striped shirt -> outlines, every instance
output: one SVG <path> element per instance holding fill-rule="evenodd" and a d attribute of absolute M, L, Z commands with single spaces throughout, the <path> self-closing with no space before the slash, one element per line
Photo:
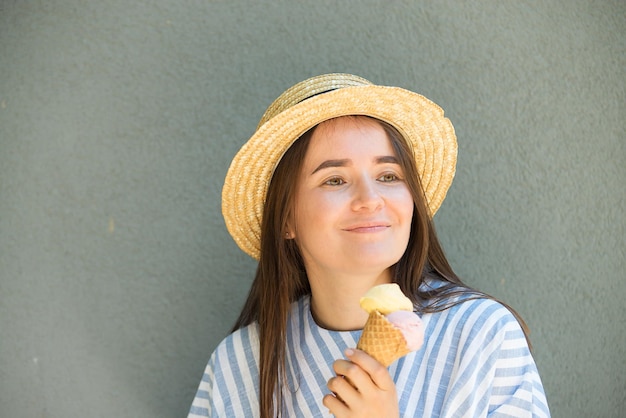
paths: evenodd
<path fill-rule="evenodd" d="M 501 304 L 489 299 L 466 300 L 442 312 L 423 314 L 422 318 L 425 328 L 425 341 L 422 348 L 396 361 L 388 369 L 396 385 L 401 417 L 549 417 L 550 415 L 541 381 L 523 333 L 514 316 Z M 329 392 L 325 384 L 333 376 L 332 363 L 343 356 L 343 351 L 349 347 L 356 347 L 361 331 L 336 332 L 320 328 L 313 319 L 310 310 L 310 297 L 305 297 L 292 305 L 287 334 L 287 382 L 283 386 L 283 417 L 328 417 L 328 409 L 322 405 L 322 397 Z M 259 337 L 257 324 L 252 324 L 234 332 L 222 341 L 211 356 L 189 413 L 189 418 L 206 417 L 259 417 L 258 384 Z"/>

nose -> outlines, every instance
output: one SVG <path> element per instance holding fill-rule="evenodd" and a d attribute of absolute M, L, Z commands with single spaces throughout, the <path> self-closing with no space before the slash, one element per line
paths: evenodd
<path fill-rule="evenodd" d="M 376 180 L 369 178 L 360 178 L 354 185 L 354 195 L 352 201 L 352 209 L 355 211 L 367 210 L 368 211 L 375 211 L 384 206 L 384 200 L 377 186 Z"/>

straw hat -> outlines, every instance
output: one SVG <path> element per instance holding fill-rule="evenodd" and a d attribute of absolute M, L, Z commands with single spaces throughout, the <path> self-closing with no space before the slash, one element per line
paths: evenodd
<path fill-rule="evenodd" d="M 457 154 L 457 144 L 453 126 L 439 106 L 419 94 L 397 87 L 378 86 L 360 77 L 348 74 L 327 74 L 308 79 L 288 89 L 271 104 L 261 119 L 256 131 L 235 156 L 228 171 L 222 193 L 222 211 L 228 231 L 242 250 L 257 260 L 260 255 L 261 220 L 268 186 L 276 166 L 288 148 L 304 133 L 321 122 L 340 116 L 353 115 L 365 115 L 384 121 L 395 127 L 412 148 L 429 209 L 432 217 L 440 206 L 454 177 Z"/>

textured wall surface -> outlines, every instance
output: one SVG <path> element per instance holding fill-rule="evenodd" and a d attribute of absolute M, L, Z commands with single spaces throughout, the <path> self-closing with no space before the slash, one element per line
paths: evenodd
<path fill-rule="evenodd" d="M 457 177 L 435 221 L 452 264 L 468 282 L 507 301 L 523 315 L 531 328 L 536 358 L 554 417 L 626 417 L 626 186 L 626 4 L 622 1 L 549 0 L 541 2 L 485 2 L 366 0 L 360 2 L 215 0 L 173 2 L 162 0 L 60 1 L 4 1 L 0 3 L 0 417 L 180 417 L 186 414 L 210 352 L 227 333 L 247 293 L 256 266 L 229 238 L 220 214 L 220 191 L 230 158 L 253 131 L 266 106 L 284 89 L 309 76 L 332 71 L 353 72 L 380 84 L 398 85 L 420 92 L 441 105 L 456 127 L 459 143 Z"/>

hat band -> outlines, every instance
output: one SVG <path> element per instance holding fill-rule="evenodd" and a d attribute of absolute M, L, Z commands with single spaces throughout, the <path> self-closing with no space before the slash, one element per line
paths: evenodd
<path fill-rule="evenodd" d="M 316 92 L 314 93 L 309 96 L 302 98 L 301 100 L 293 104 L 297 104 L 305 101 L 309 99 L 332 91 L 337 90 L 343 87 L 334 87 L 336 88 L 331 88 L 327 90 L 323 91 Z"/>
<path fill-rule="evenodd" d="M 297 84 L 287 90 L 282 94 L 268 107 L 257 126 L 257 130 L 267 121 L 271 119 L 275 116 L 295 105 L 315 96 L 346 87 L 372 85 L 371 82 L 361 77 L 349 74 L 328 74 L 304 81 Z"/>

